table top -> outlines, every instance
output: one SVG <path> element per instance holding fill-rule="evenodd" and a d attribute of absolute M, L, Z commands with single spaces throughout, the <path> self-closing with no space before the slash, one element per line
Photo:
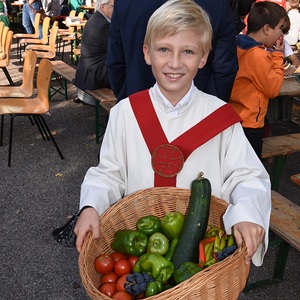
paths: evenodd
<path fill-rule="evenodd" d="M 265 138 L 263 139 L 263 143 L 262 158 L 267 158 L 280 156 L 287 155 L 297 152 L 300 152 L 300 133 L 296 133 L 294 134 L 290 134 Z"/>
<path fill-rule="evenodd" d="M 95 4 L 90 4 L 92 5 L 83 5 L 78 7 L 79 9 L 86 10 L 94 10 L 95 8 Z"/>
<path fill-rule="evenodd" d="M 88 20 L 82 20 L 79 22 L 69 22 L 63 21 L 62 23 L 69 27 L 84 27 L 87 21 Z"/>
<path fill-rule="evenodd" d="M 292 182 L 293 182 L 299 186 L 300 186 L 300 173 L 298 174 L 292 175 L 290 178 Z"/>
<path fill-rule="evenodd" d="M 10 4 L 13 6 L 23 6 L 23 2 L 19 1 L 16 1 Z"/>
<path fill-rule="evenodd" d="M 292 97 L 296 96 L 300 96 L 300 83 L 295 79 L 297 78 L 291 77 L 293 78 L 288 78 L 284 79 L 281 89 L 278 96 L 288 96 Z"/>

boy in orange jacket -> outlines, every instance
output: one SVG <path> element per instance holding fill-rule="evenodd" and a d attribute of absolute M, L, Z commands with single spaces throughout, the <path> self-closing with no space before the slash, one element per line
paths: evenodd
<path fill-rule="evenodd" d="M 278 95 L 284 79 L 284 74 L 283 61 L 284 57 L 283 28 L 284 30 L 287 15 L 285 9 L 276 3 L 266 1 L 255 3 L 250 11 L 248 19 L 248 31 L 246 36 L 241 34 L 237 37 L 239 69 L 233 87 L 229 103 L 230 103 L 240 116 L 242 120 L 242 124 L 245 134 L 258 156 L 261 158 L 264 121 L 268 106 L 269 98 L 274 98 Z M 272 52 L 265 49 L 267 48 L 273 48 Z"/>

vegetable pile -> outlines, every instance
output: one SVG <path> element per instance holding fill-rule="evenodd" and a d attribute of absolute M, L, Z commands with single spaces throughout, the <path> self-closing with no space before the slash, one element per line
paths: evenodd
<path fill-rule="evenodd" d="M 186 217 L 181 212 L 177 211 L 166 213 L 162 218 L 152 215 L 142 217 L 137 221 L 135 229 L 122 229 L 115 232 L 111 245 L 112 254 L 100 254 L 95 260 L 95 270 L 102 275 L 100 281 L 99 291 L 113 299 L 141 299 L 156 295 L 188 279 L 197 273 L 217 262 L 221 261 L 233 253 L 237 248 L 233 235 L 228 235 L 220 228 L 208 224 L 211 193 L 210 181 L 204 177 L 202 172 L 199 177 L 192 182 L 190 202 Z"/>

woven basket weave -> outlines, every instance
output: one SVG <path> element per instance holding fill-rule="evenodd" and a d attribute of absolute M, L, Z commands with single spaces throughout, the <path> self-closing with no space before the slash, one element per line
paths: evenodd
<path fill-rule="evenodd" d="M 94 300 L 99 299 L 112 299 L 99 292 L 98 287 L 99 287 L 101 275 L 96 272 L 94 268 L 94 261 L 97 256 L 102 253 L 111 253 L 110 244 L 116 231 L 120 229 L 135 229 L 135 224 L 140 217 L 152 214 L 162 218 L 166 213 L 177 210 L 185 214 L 189 204 L 190 190 L 170 187 L 166 188 L 152 188 L 139 191 L 127 196 L 109 209 L 100 217 L 100 225 L 101 238 L 93 241 L 91 233 L 86 237 L 79 256 L 79 269 L 82 282 L 85 289 L 90 298 Z M 246 248 L 243 246 L 228 258 L 211 266 L 171 289 L 149 298 L 161 300 L 170 299 L 195 299 L 202 300 L 237 299 L 245 286 L 250 267 L 244 263 L 244 258 L 246 254 Z M 227 207 L 227 203 L 225 201 L 212 196 L 211 201 L 209 223 L 210 224 L 223 228 L 222 217 Z"/>

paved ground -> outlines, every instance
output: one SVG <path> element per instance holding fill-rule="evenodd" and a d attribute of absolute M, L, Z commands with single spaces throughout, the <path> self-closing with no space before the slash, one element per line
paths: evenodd
<path fill-rule="evenodd" d="M 29 300 L 33 299 L 44 300 L 84 300 L 88 298 L 82 286 L 77 265 L 78 254 L 75 249 L 64 248 L 54 241 L 51 235 L 53 229 L 65 223 L 68 216 L 72 215 L 78 208 L 80 185 L 87 170 L 91 166 L 97 164 L 97 155 L 100 147 L 95 142 L 95 117 L 94 107 L 88 105 L 76 104 L 72 101 L 62 101 L 58 99 L 51 102 L 50 114 L 45 117 L 65 158 L 61 160 L 52 143 L 42 140 L 35 126 L 32 126 L 26 117 L 15 117 L 12 164 L 11 168 L 7 168 L 9 116 L 5 117 L 4 145 L 0 149 L 0 213 L 1 225 L 0 238 L 1 242 L 0 259 L 0 299 L 7 300 Z M 292 248 L 289 254 L 285 275 L 282 283 L 260 289 L 241 295 L 240 299 L 284 299 L 295 300 L 299 299 L 300 254 Z M 294 154 L 289 157 L 286 164 L 280 188 L 281 193 L 296 203 L 300 205 L 299 193 L 300 188 L 290 182 L 289 176 L 299 172 L 300 160 L 300 154 Z M 253 282 L 272 275 L 277 248 L 272 248 L 267 253 L 264 266 L 259 268 L 252 266 L 249 281 Z M 289 132 L 299 132 L 300 128 L 297 124 L 290 122 L 279 122 L 274 128 L 273 134 L 281 134 Z M 12 63 L 8 68 L 14 81 L 20 84 L 20 67 L 15 57 L 16 53 L 14 50 Z M 0 72 L 0 84 L 8 84 L 3 72 Z M 70 86 L 69 91 L 72 97 L 76 97 L 75 89 Z"/>

